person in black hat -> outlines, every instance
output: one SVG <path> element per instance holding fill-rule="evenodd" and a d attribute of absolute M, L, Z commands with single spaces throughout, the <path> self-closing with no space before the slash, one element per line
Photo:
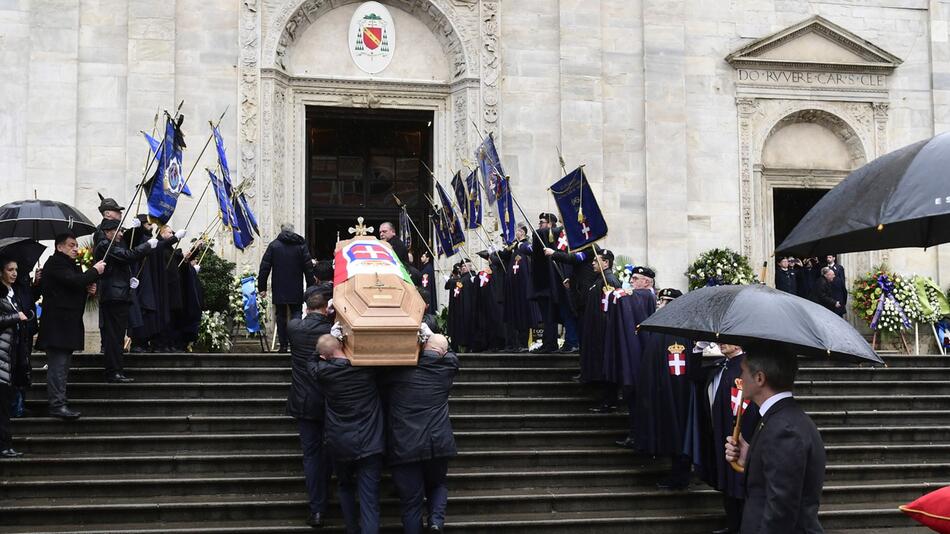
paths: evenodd
<path fill-rule="evenodd" d="M 671 470 L 669 476 L 657 484 L 658 488 L 675 490 L 684 489 L 690 484 L 691 459 L 683 453 L 687 429 L 690 404 L 695 388 L 694 381 L 702 377 L 702 353 L 693 352 L 694 343 L 690 340 L 679 336 L 642 331 L 638 334 L 643 341 L 644 349 L 635 394 L 635 416 L 631 418 L 636 442 L 622 446 L 630 446 L 654 456 L 671 457 Z M 678 289 L 666 288 L 658 292 L 658 309 L 682 295 Z"/>
<path fill-rule="evenodd" d="M 94 254 L 96 261 L 103 260 L 107 261 L 107 267 L 98 282 L 99 308 L 99 317 L 105 363 L 106 381 L 116 383 L 130 382 L 134 380 L 126 377 L 123 371 L 123 361 L 124 340 L 128 325 L 132 289 L 138 285 L 137 279 L 133 283 L 132 265 L 160 246 L 164 249 L 179 241 L 184 235 L 184 230 L 164 240 L 153 238 L 130 250 L 123 238 L 116 236 L 120 225 L 118 220 L 110 219 L 103 219 L 99 226 L 103 233 L 103 238 L 95 245 Z"/>
<path fill-rule="evenodd" d="M 470 260 L 466 258 L 457 264 L 453 270 L 453 274 L 446 282 L 444 287 L 448 292 L 448 332 L 450 336 L 453 352 L 458 352 L 460 347 L 469 347 L 474 343 L 475 327 L 474 319 L 476 301 L 477 279 L 472 267 Z"/>
<path fill-rule="evenodd" d="M 535 292 L 535 298 L 538 302 L 544 325 L 543 344 L 536 352 L 545 353 L 558 351 L 558 324 L 564 325 L 565 333 L 565 350 L 573 351 L 578 345 L 577 322 L 571 299 L 565 284 L 572 274 L 572 266 L 559 264 L 545 249 L 552 250 L 557 248 L 557 240 L 562 230 L 558 225 L 558 217 L 551 213 L 541 213 L 539 217 L 538 230 L 532 247 L 534 267 L 532 272 Z"/>
<path fill-rule="evenodd" d="M 617 385 L 608 382 L 605 366 L 605 340 L 607 321 L 607 312 L 603 304 L 608 292 L 621 287 L 621 283 L 612 271 L 614 256 L 610 250 L 601 249 L 592 261 L 594 273 L 596 277 L 585 293 L 585 312 L 581 319 L 582 338 L 585 340 L 580 349 L 580 380 L 586 383 L 599 384 L 603 390 L 603 397 L 600 405 L 590 409 L 596 413 L 609 413 L 616 410 L 617 402 Z M 605 280 L 612 289 L 605 289 Z"/>
<path fill-rule="evenodd" d="M 524 223 L 518 223 L 515 232 L 515 241 L 499 253 L 505 262 L 505 305 L 503 311 L 504 321 L 508 330 L 509 350 L 513 352 L 523 352 L 528 350 L 529 331 L 541 321 L 541 316 L 537 301 L 532 299 L 533 293 L 532 274 L 533 270 L 532 247 L 531 242 L 527 239 L 528 229 Z"/>

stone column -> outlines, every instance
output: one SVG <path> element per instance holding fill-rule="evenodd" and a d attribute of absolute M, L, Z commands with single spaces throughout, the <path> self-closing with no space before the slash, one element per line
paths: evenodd
<path fill-rule="evenodd" d="M 27 113 L 25 118 L 26 138 L 26 179 L 40 198 L 51 198 L 76 203 L 77 111 L 79 23 L 79 3 L 74 0 L 38 0 L 30 3 L 29 86 L 26 103 Z"/>
<path fill-rule="evenodd" d="M 686 131 L 687 119 L 685 79 L 686 32 L 683 21 L 687 20 L 686 3 L 661 0 L 645 0 L 643 10 L 644 34 L 645 106 L 645 122 L 647 251 L 646 261 L 658 272 L 657 284 L 684 287 L 683 266 L 688 265 L 688 225 L 686 211 L 682 207 L 687 199 L 687 145 Z"/>
<path fill-rule="evenodd" d="M 934 134 L 950 131 L 950 4 L 943 0 L 929 0 L 931 77 L 933 106 Z M 942 245 L 937 247 L 937 268 L 938 272 L 937 283 L 944 287 L 950 280 L 950 245 Z"/>
<path fill-rule="evenodd" d="M 4 169 L 4 187 L 0 194 L 0 204 L 32 196 L 27 179 L 27 121 L 29 114 L 27 103 L 29 96 L 31 34 L 29 4 L 13 2 L 0 4 L 0 25 L 3 29 L 0 39 L 0 72 L 5 73 L 0 79 L 0 169 Z"/>

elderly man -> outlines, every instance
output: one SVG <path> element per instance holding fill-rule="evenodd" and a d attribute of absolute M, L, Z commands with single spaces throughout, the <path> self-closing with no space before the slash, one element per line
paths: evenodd
<path fill-rule="evenodd" d="M 413 266 L 411 256 L 404 242 L 399 238 L 393 223 L 387 221 L 381 224 L 378 231 L 379 239 L 387 242 L 392 248 L 396 256 L 406 269 L 415 285 L 421 285 L 422 281 L 422 276 L 420 271 Z"/>
<path fill-rule="evenodd" d="M 321 527 L 326 508 L 331 470 L 324 445 L 325 400 L 318 382 L 310 372 L 310 365 L 316 362 L 316 343 L 322 335 L 329 334 L 333 323 L 327 316 L 327 297 L 319 285 L 307 289 L 306 300 L 306 317 L 292 320 L 288 323 L 288 333 L 291 343 L 292 368 L 291 387 L 287 402 L 286 413 L 297 420 L 303 458 L 304 471 L 310 506 L 307 524 L 314 528 Z"/>
<path fill-rule="evenodd" d="M 423 528 L 423 508 L 424 502 L 429 522 L 427 533 L 443 532 L 448 492 L 446 481 L 449 458 L 458 454 L 450 421 L 448 404 L 449 394 L 459 367 L 457 355 L 448 351 L 448 341 L 444 336 L 436 334 L 429 337 L 421 352 L 417 366 L 392 368 L 381 378 L 387 407 L 386 429 L 387 441 L 387 459 L 392 471 L 393 480 L 400 498 L 404 534 L 420 534 Z"/>
<path fill-rule="evenodd" d="M 829 267 L 823 267 L 821 270 L 821 275 L 813 287 L 811 296 L 811 300 L 827 308 L 840 316 L 844 314 L 844 303 L 841 302 L 836 295 L 835 283 L 836 275 L 835 271 Z"/>
<path fill-rule="evenodd" d="M 376 385 L 376 369 L 369 367 L 354 367 L 343 352 L 341 342 L 331 334 L 320 336 L 316 347 L 322 359 L 309 365 L 312 374 L 317 378 L 326 400 L 325 433 L 328 452 L 333 459 L 338 480 L 338 493 L 347 533 L 376 534 L 379 529 L 379 486 L 385 449 L 383 434 L 384 429 L 383 412 Z M 359 512 L 355 503 L 359 494 Z"/>
<path fill-rule="evenodd" d="M 313 284 L 314 280 L 312 271 L 313 265 L 308 247 L 303 237 L 295 233 L 293 224 L 286 223 L 281 226 L 281 231 L 277 238 L 268 245 L 260 263 L 258 279 L 258 290 L 262 299 L 267 296 L 267 282 L 273 270 L 272 293 L 279 344 L 279 352 L 284 353 L 288 350 L 287 324 L 289 320 L 300 318 L 304 287 Z"/>
<path fill-rule="evenodd" d="M 741 436 L 738 443 L 730 435 L 724 447 L 726 461 L 736 461 L 745 468 L 746 484 L 746 498 L 741 527 L 741 534 L 776 533 L 818 534 L 824 532 L 817 517 L 825 473 L 826 455 L 822 439 L 814 423 L 793 398 L 792 390 L 797 370 L 797 358 L 793 355 L 785 354 L 778 348 L 766 346 L 751 347 L 741 366 L 745 394 L 758 405 L 762 419 L 752 438 L 751 445 Z"/>
<path fill-rule="evenodd" d="M 81 413 L 68 409 L 66 387 L 72 352 L 84 349 L 84 332 L 83 317 L 87 296 L 95 294 L 95 283 L 105 270 L 106 262 L 98 261 L 91 269 L 83 272 L 77 263 L 78 245 L 74 233 L 64 233 L 55 237 L 55 253 L 46 261 L 42 280 L 43 302 L 43 311 L 39 327 L 38 348 L 46 351 L 48 361 L 47 388 L 49 415 L 64 419 L 77 419 Z"/>

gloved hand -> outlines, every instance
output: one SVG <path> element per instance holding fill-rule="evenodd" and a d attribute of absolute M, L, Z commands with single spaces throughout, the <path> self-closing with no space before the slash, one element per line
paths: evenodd
<path fill-rule="evenodd" d="M 157 248 L 158 244 L 158 239 L 154 238 L 149 239 L 147 242 L 150 246 L 153 249 Z"/>
<path fill-rule="evenodd" d="M 175 237 L 179 240 L 182 240 L 187 234 L 187 229 L 182 229 L 174 233 Z"/>
<path fill-rule="evenodd" d="M 200 264 L 195 264 L 193 267 L 196 273 L 200 272 Z"/>
<path fill-rule="evenodd" d="M 343 332 L 341 324 L 339 322 L 335 322 L 331 329 L 330 334 L 332 335 L 342 342 L 344 340 L 345 336 Z"/>
<path fill-rule="evenodd" d="M 328 315 L 331 315 L 335 313 L 335 310 L 333 306 L 333 300 L 331 297 L 328 301 L 327 306 L 327 311 Z"/>
<path fill-rule="evenodd" d="M 420 326 L 418 333 L 418 338 L 420 343 L 423 344 L 427 342 L 429 338 L 433 333 L 427 324 L 424 321 Z"/>
<path fill-rule="evenodd" d="M 130 280 L 129 284 L 131 289 L 136 289 L 139 285 L 139 280 L 135 277 L 131 277 Z"/>
<path fill-rule="evenodd" d="M 133 229 L 141 227 L 141 220 L 136 217 L 134 217 L 130 219 L 129 228 Z"/>

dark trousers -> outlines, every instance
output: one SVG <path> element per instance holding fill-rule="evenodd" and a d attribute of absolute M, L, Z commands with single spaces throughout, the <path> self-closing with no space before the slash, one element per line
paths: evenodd
<path fill-rule="evenodd" d="M 309 497 L 310 509 L 310 514 L 325 513 L 329 487 L 330 477 L 332 469 L 324 445 L 324 422 L 320 420 L 297 419 L 303 457 L 303 463 L 306 485 Z"/>
<path fill-rule="evenodd" d="M 671 465 L 670 480 L 675 483 L 689 484 L 691 473 L 692 461 L 690 457 L 685 455 L 680 454 L 671 456 Z"/>
<path fill-rule="evenodd" d="M 628 409 L 628 424 L 629 428 L 628 437 L 635 440 L 637 432 L 636 429 L 636 412 L 637 408 L 636 403 L 635 390 L 633 386 L 623 386 L 622 390 L 624 399 Z M 608 383 L 606 391 L 607 398 L 610 398 L 610 386 L 613 386 L 613 393 L 614 405 L 616 405 L 616 399 L 617 385 Z"/>
<path fill-rule="evenodd" d="M 12 404 L 15 397 L 14 389 L 9 384 L 0 384 L 0 450 L 4 450 L 12 448 L 12 434 L 10 420 L 12 409 Z"/>
<path fill-rule="evenodd" d="M 379 502 L 379 486 L 383 461 L 381 453 L 361 459 L 347 462 L 335 462 L 335 469 L 338 480 L 338 495 L 346 527 L 347 534 L 377 534 L 379 530 L 380 507 Z M 356 496 L 359 496 L 359 511 L 357 511 Z"/>
<path fill-rule="evenodd" d="M 738 532 L 741 526 L 742 520 L 742 512 L 744 504 L 744 499 L 735 498 L 724 494 L 723 499 L 724 508 L 726 516 L 727 527 L 732 531 Z"/>
<path fill-rule="evenodd" d="M 279 343 L 280 347 L 288 347 L 287 324 L 289 320 L 301 318 L 301 303 L 294 304 L 275 304 L 275 317 Z"/>
<path fill-rule="evenodd" d="M 129 302 L 102 302 L 99 306 L 100 329 L 101 333 L 105 372 L 107 377 L 112 377 L 123 372 L 124 341 L 129 319 Z"/>
<path fill-rule="evenodd" d="M 67 401 L 66 388 L 73 350 L 50 348 L 46 350 L 48 367 L 47 374 L 47 389 L 48 405 L 50 409 L 56 409 L 67 405 Z"/>
<path fill-rule="evenodd" d="M 543 325 L 542 346 L 542 350 L 554 350 L 558 349 L 558 325 L 557 318 L 558 316 L 556 303 L 552 303 L 550 298 L 538 298 L 538 304 L 541 312 Z"/>
<path fill-rule="evenodd" d="M 424 502 L 429 521 L 429 525 L 443 527 L 448 494 L 447 483 L 448 458 L 437 458 L 419 462 L 391 466 L 393 481 L 399 495 L 404 534 L 418 534 L 422 532 L 423 524 L 423 508 Z"/>

